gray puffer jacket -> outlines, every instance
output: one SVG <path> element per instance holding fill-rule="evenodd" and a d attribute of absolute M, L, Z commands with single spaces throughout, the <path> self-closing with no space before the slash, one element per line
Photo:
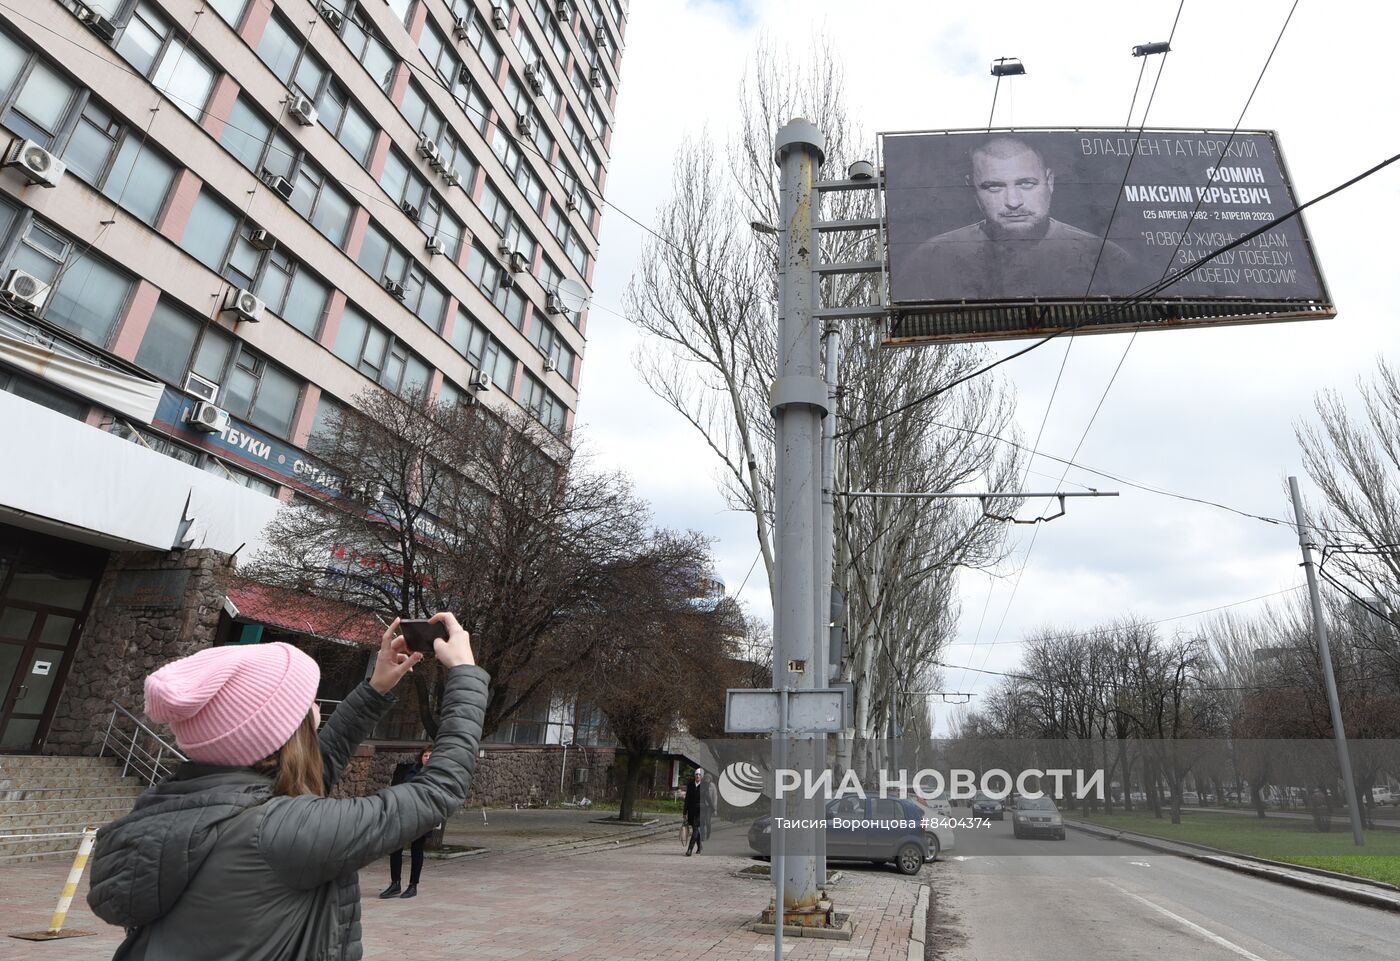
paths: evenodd
<path fill-rule="evenodd" d="M 461 808 L 475 763 L 490 677 L 477 667 L 461 666 L 448 670 L 438 733 L 430 762 L 414 780 L 362 798 L 272 797 L 270 778 L 251 769 L 185 764 L 172 778 L 143 793 L 132 813 L 100 830 L 93 860 L 88 904 L 99 917 L 129 930 L 115 957 L 121 961 L 358 961 L 362 957 L 358 869 L 410 843 Z M 329 717 L 320 735 L 328 791 L 354 751 L 393 701 L 361 684 Z"/>

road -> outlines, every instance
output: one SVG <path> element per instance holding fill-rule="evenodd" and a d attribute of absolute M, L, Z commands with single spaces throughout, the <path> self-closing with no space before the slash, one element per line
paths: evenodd
<path fill-rule="evenodd" d="M 1083 961 L 1087 959 L 1190 959 L 1196 961 L 1391 961 L 1400 955 L 1400 914 L 1365 907 L 1191 861 L 1086 836 L 1071 829 L 1066 841 L 1013 839 L 1009 822 L 993 822 L 990 829 L 958 831 L 957 850 L 948 858 L 925 868 L 935 899 L 934 926 L 929 956 L 944 961 Z"/>

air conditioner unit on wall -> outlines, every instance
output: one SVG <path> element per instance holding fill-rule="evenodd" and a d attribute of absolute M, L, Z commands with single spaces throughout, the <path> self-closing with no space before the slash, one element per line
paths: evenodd
<path fill-rule="evenodd" d="M 440 155 L 439 147 L 436 141 L 426 135 L 421 135 L 416 149 L 420 155 L 431 162 L 435 162 L 439 161 Z"/>
<path fill-rule="evenodd" d="M 522 137 L 529 138 L 533 138 L 535 131 L 535 122 L 533 118 L 528 116 L 522 116 L 517 119 L 516 128 L 518 134 Z"/>
<path fill-rule="evenodd" d="M 253 247 L 262 250 L 273 250 L 276 246 L 276 241 L 266 229 L 253 229 L 249 235 L 249 241 Z"/>
<path fill-rule="evenodd" d="M 15 269 L 8 273 L 2 290 L 6 298 L 28 309 L 37 311 L 45 304 L 51 286 L 37 277 L 23 270 Z"/>
<path fill-rule="evenodd" d="M 553 314 L 564 314 L 567 312 L 562 300 L 557 294 L 552 292 L 547 294 L 546 302 L 547 312 Z"/>
<path fill-rule="evenodd" d="M 510 254 L 508 260 L 508 266 L 511 273 L 523 273 L 528 269 L 529 264 L 525 255 L 521 252 L 515 251 Z"/>
<path fill-rule="evenodd" d="M 472 378 L 470 385 L 474 390 L 489 390 L 492 386 L 492 379 L 487 371 L 482 370 L 475 373 Z"/>
<path fill-rule="evenodd" d="M 509 16 L 507 10 L 502 6 L 496 5 L 492 7 L 492 23 L 494 28 L 500 30 L 506 30 L 509 26 Z"/>
<path fill-rule="evenodd" d="M 403 201 L 400 205 L 401 209 L 408 217 L 416 222 L 419 218 L 420 211 L 417 206 L 407 201 Z"/>
<path fill-rule="evenodd" d="M 454 26 L 454 32 L 457 39 L 462 40 L 467 39 L 470 33 L 471 27 L 471 19 L 467 15 L 456 19 Z"/>
<path fill-rule="evenodd" d="M 319 7 L 320 16 L 332 27 L 332 29 L 338 32 L 343 24 L 343 14 L 328 3 L 322 3 Z"/>
<path fill-rule="evenodd" d="M 545 85 L 542 70 L 538 65 L 531 64 L 524 67 L 524 74 L 526 82 L 534 94 L 538 96 L 543 94 Z"/>
<path fill-rule="evenodd" d="M 262 321 L 265 310 L 265 303 L 249 290 L 240 288 L 231 291 L 225 303 L 225 310 L 235 313 L 241 321 L 256 323 Z"/>
<path fill-rule="evenodd" d="M 300 125 L 311 126 L 317 122 L 317 110 L 313 101 L 308 97 L 298 94 L 292 94 L 288 102 L 288 112 Z"/>
<path fill-rule="evenodd" d="M 270 187 L 280 196 L 285 200 L 290 200 L 294 190 L 293 186 L 290 180 L 283 176 L 278 175 L 270 177 L 267 181 Z"/>
<path fill-rule="evenodd" d="M 188 414 L 188 422 L 191 427 L 198 431 L 210 433 L 221 433 L 227 430 L 230 418 L 228 412 L 207 401 L 199 401 L 190 410 Z"/>
<path fill-rule="evenodd" d="M 66 168 L 65 163 L 43 146 L 31 140 L 22 140 L 16 147 L 6 165 L 17 168 L 31 183 L 50 188 L 58 186 Z"/>
<path fill-rule="evenodd" d="M 603 84 L 603 71 L 598 67 L 592 67 L 590 70 L 590 83 L 593 88 L 602 88 Z"/>
<path fill-rule="evenodd" d="M 571 3 L 567 0 L 557 0 L 555 11 L 557 20 L 566 22 L 572 19 Z"/>
<path fill-rule="evenodd" d="M 116 27 L 112 22 L 87 6 L 80 4 L 75 8 L 75 14 L 78 20 L 109 44 L 116 36 Z"/>
<path fill-rule="evenodd" d="M 551 356 L 545 359 L 543 366 L 543 371 L 547 373 L 556 371 L 558 367 L 557 361 L 555 357 Z"/>
<path fill-rule="evenodd" d="M 439 237 L 429 237 L 426 242 L 426 248 L 429 254 L 442 254 L 446 251 L 444 243 Z"/>
<path fill-rule="evenodd" d="M 185 392 L 199 399 L 213 404 L 217 399 L 219 391 L 219 385 L 194 373 L 189 373 L 186 377 L 183 388 Z"/>

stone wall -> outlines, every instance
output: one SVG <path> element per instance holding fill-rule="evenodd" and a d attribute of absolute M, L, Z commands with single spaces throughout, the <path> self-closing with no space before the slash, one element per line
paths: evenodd
<path fill-rule="evenodd" d="M 227 554 L 209 549 L 165 552 L 112 552 L 78 643 L 44 746 L 45 753 L 72 754 L 96 754 L 115 701 L 138 716 L 142 716 L 144 678 L 159 666 L 214 644 L 221 609 L 233 571 Z M 183 597 L 165 606 L 136 606 L 131 595 L 117 596 L 120 590 L 130 590 L 130 579 L 122 574 L 143 571 L 188 571 Z"/>
<path fill-rule="evenodd" d="M 570 749 L 566 763 L 560 747 L 488 747 L 478 761 L 467 803 L 468 807 L 505 806 L 532 801 L 557 803 L 560 799 L 559 784 L 561 765 L 566 764 L 563 800 L 587 797 L 595 801 L 615 798 L 616 791 L 612 769 L 615 753 L 612 749 Z M 332 794 L 338 797 L 362 796 L 389 786 L 397 764 L 417 761 L 417 749 L 394 746 L 363 745 L 349 764 Z M 576 785 L 574 772 L 580 768 L 588 771 L 584 783 Z"/>

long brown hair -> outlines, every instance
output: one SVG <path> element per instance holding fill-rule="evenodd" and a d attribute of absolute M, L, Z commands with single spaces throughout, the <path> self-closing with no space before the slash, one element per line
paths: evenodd
<path fill-rule="evenodd" d="M 274 794 L 278 796 L 324 795 L 324 769 L 315 716 L 310 712 L 289 739 L 275 754 L 254 765 L 258 769 L 274 776 Z"/>

